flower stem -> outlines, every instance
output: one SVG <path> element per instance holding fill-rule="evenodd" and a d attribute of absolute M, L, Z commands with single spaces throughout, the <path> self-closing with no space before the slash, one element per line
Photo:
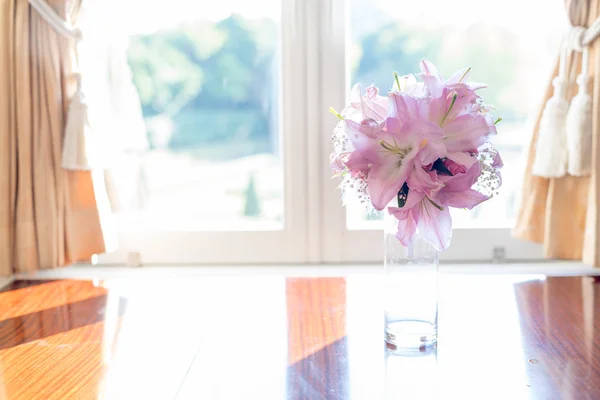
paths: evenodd
<path fill-rule="evenodd" d="M 398 90 L 401 91 L 402 91 L 402 90 L 399 80 L 398 74 L 395 70 L 394 75 L 395 81 L 398 87 Z"/>
<path fill-rule="evenodd" d="M 431 204 L 439 210 L 442 211 L 444 210 L 444 208 L 436 203 L 428 197 L 425 197 Z"/>
<path fill-rule="evenodd" d="M 457 94 L 456 93 L 453 97 L 452 101 L 447 111 L 442 119 L 439 124 L 441 127 L 448 116 L 452 109 L 454 105 L 457 98 Z"/>
<path fill-rule="evenodd" d="M 495 125 L 502 121 L 502 118 L 500 117 L 494 122 L 494 126 Z"/>
<path fill-rule="evenodd" d="M 333 107 L 330 107 L 329 110 L 330 112 L 339 118 L 339 119 L 344 120 L 344 116 L 343 118 Z"/>

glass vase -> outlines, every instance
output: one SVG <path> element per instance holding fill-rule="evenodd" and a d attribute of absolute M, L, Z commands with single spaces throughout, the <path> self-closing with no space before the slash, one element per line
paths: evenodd
<path fill-rule="evenodd" d="M 439 256 L 438 251 L 417 232 L 409 246 L 403 246 L 396 237 L 398 222 L 394 216 L 387 214 L 385 218 L 385 287 L 384 291 L 385 305 L 385 339 L 390 349 L 423 351 L 424 348 L 432 347 L 437 343 L 438 323 L 438 276 Z"/>

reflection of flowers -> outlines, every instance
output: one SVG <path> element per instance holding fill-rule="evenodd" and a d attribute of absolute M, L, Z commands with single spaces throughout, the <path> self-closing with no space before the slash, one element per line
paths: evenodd
<path fill-rule="evenodd" d="M 466 82 L 470 69 L 462 69 L 447 80 L 443 79 L 431 63 L 423 60 L 419 82 L 414 75 L 396 76 L 395 88 L 387 97 L 380 96 L 377 88 L 370 85 L 362 95 L 360 84 L 353 87 L 350 105 L 337 115 L 342 120 L 334 130 L 333 138 L 334 150 L 329 160 L 335 176 L 342 176 L 342 194 L 355 193 L 363 203 L 371 204 L 377 211 L 386 208 L 399 221 L 397 237 L 404 245 L 408 245 L 417 229 L 439 251 L 448 247 L 451 237 L 451 219 L 448 207 L 471 208 L 490 198 L 501 184 L 500 170 L 502 162 L 497 150 L 488 141 L 489 136 L 496 134 L 495 122 L 490 115 L 489 109 L 475 91 L 486 85 Z"/>

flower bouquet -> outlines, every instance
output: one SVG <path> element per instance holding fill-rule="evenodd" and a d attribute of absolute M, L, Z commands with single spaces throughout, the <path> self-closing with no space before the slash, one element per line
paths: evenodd
<path fill-rule="evenodd" d="M 396 237 L 405 247 L 410 244 L 416 231 L 439 252 L 449 247 L 452 234 L 452 224 L 449 207 L 469 209 L 491 198 L 501 185 L 500 170 L 502 163 L 499 153 L 489 141 L 490 136 L 497 134 L 496 125 L 501 118 L 494 120 L 490 114 L 491 107 L 486 106 L 477 92 L 484 84 L 467 82 L 470 68 L 461 69 L 445 81 L 429 61 L 421 61 L 421 74 L 400 76 L 394 72 L 393 89 L 385 96 L 381 96 L 378 87 L 368 86 L 363 95 L 360 84 L 353 86 L 350 104 L 340 113 L 329 109 L 342 120 L 334 129 L 333 138 L 334 149 L 329 160 L 335 176 L 340 176 L 343 197 L 353 194 L 363 203 L 379 211 L 386 209 L 398 221 Z"/>

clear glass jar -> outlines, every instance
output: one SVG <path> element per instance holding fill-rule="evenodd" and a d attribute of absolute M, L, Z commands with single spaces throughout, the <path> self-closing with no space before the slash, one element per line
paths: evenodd
<path fill-rule="evenodd" d="M 425 348 L 434 346 L 437 342 L 438 322 L 438 276 L 439 256 L 438 251 L 417 232 L 413 238 L 412 243 L 407 247 L 403 246 L 396 237 L 398 222 L 395 217 L 386 212 L 385 219 L 385 287 L 384 291 L 385 305 L 385 340 L 394 348 L 401 350 L 413 349 L 421 351 Z"/>

